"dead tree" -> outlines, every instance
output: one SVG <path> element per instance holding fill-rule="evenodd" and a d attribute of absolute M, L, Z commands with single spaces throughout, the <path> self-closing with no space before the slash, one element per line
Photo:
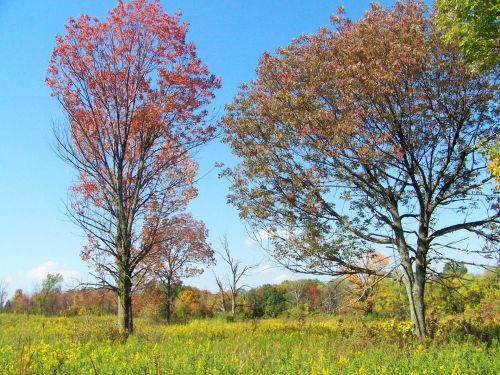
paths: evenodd
<path fill-rule="evenodd" d="M 237 298 L 244 285 L 241 285 L 241 281 L 244 276 L 247 276 L 249 271 L 258 266 L 256 265 L 243 265 L 241 261 L 231 256 L 229 243 L 226 234 L 221 240 L 222 251 L 218 252 L 223 262 L 227 264 L 229 268 L 230 276 L 229 274 L 228 288 L 231 300 L 231 316 L 235 315 L 237 304 Z M 225 312 L 225 306 L 224 287 L 222 279 L 221 279 L 216 276 L 216 282 L 221 293 L 221 303 Z"/>

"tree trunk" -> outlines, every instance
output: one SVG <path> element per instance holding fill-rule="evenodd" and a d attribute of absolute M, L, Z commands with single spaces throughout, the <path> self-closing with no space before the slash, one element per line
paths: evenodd
<path fill-rule="evenodd" d="M 410 316 L 413 324 L 414 334 L 419 338 L 424 338 L 426 335 L 425 310 L 424 292 L 426 280 L 426 255 L 428 250 L 429 242 L 427 241 L 428 229 L 426 217 L 420 217 L 419 237 L 417 241 L 417 249 L 414 260 L 415 264 L 415 273 L 413 269 L 412 261 L 410 257 L 411 252 L 405 241 L 401 223 L 398 219 L 398 213 L 395 211 L 394 217 L 397 224 L 398 224 L 396 234 L 398 238 L 398 252 L 400 256 L 401 265 L 403 269 L 403 282 L 405 286 L 410 306 Z"/>
<path fill-rule="evenodd" d="M 166 321 L 167 325 L 170 325 L 171 323 L 171 306 L 172 302 L 171 300 L 172 296 L 171 289 L 171 282 L 172 281 L 168 280 L 165 286 L 166 296 Z"/>
<path fill-rule="evenodd" d="M 118 288 L 118 323 L 119 331 L 127 337 L 129 335 L 133 333 L 132 299 L 131 297 L 132 291 L 132 287 L 131 282 L 129 277 L 124 277 L 123 281 L 119 283 Z"/>
<path fill-rule="evenodd" d="M 414 333 L 419 338 L 424 338 L 426 335 L 425 310 L 424 294 L 425 284 L 425 273 L 419 265 L 417 265 L 415 274 L 412 270 L 410 265 L 409 269 L 403 265 L 404 271 L 403 281 L 405 285 L 409 302 L 411 320 L 414 326 Z"/>
<path fill-rule="evenodd" d="M 119 213 L 117 217 L 116 250 L 118 256 L 115 260 L 116 268 L 118 272 L 116 281 L 117 285 L 118 305 L 118 312 L 117 316 L 118 322 L 118 327 L 121 334 L 126 338 L 133 333 L 132 298 L 132 286 L 131 271 L 129 266 L 131 243 L 131 235 L 127 232 L 125 223 L 127 222 L 123 214 L 123 202 L 121 198 L 117 205 Z M 122 169 L 118 167 L 118 189 L 120 193 L 122 190 L 121 184 L 122 180 Z M 120 194 L 119 197 L 123 196 Z"/>
<path fill-rule="evenodd" d="M 166 321 L 167 325 L 170 325 L 171 323 L 171 303 L 170 299 L 167 299 L 166 306 Z"/>
<path fill-rule="evenodd" d="M 231 315 L 233 316 L 235 315 L 236 303 L 236 293 L 231 293 Z"/>
<path fill-rule="evenodd" d="M 425 288 L 426 278 L 426 274 L 425 267 L 419 259 L 417 259 L 416 264 L 415 280 L 413 292 L 413 299 L 414 307 L 412 310 L 416 316 L 412 319 L 415 325 L 415 330 L 418 337 L 422 338 L 426 336 L 425 308 L 424 294 Z"/>
<path fill-rule="evenodd" d="M 413 306 L 411 306 L 411 318 L 414 325 L 415 333 L 417 337 L 422 338 L 426 336 L 425 308 L 424 295 L 424 286 L 417 283 L 414 284 L 413 296 L 412 299 Z"/>
<path fill-rule="evenodd" d="M 131 296 L 125 296 L 119 293 L 118 298 L 118 320 L 119 332 L 127 336 L 133 333 L 133 326 L 132 309 Z"/>
<path fill-rule="evenodd" d="M 223 313 L 226 313 L 226 304 L 225 295 L 223 290 L 220 291 L 221 297 L 221 309 Z"/>

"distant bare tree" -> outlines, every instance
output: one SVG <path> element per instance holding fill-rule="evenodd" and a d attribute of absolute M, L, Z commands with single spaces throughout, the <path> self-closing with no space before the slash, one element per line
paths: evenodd
<path fill-rule="evenodd" d="M 220 308 L 223 313 L 227 312 L 226 311 L 226 305 L 224 285 L 223 279 L 216 274 L 214 273 L 215 280 L 219 290 L 220 298 Z"/>
<path fill-rule="evenodd" d="M 323 293 L 322 301 L 322 305 L 324 310 L 327 314 L 333 314 L 338 312 L 342 300 L 347 296 L 348 292 L 348 285 L 345 278 L 338 278 L 329 282 L 325 285 L 325 289 Z"/>
<path fill-rule="evenodd" d="M 296 280 L 294 281 L 290 281 L 288 289 L 293 301 L 295 302 L 295 306 L 298 307 L 303 302 L 306 291 L 306 282 L 303 280 Z"/>
<path fill-rule="evenodd" d="M 7 301 L 7 283 L 4 281 L 0 280 L 0 312 L 3 311 L 4 306 Z"/>
<path fill-rule="evenodd" d="M 231 299 L 231 315 L 234 316 L 237 305 L 237 297 L 244 285 L 241 285 L 241 279 L 248 274 L 250 270 L 254 269 L 258 265 L 243 265 L 241 261 L 236 259 L 231 256 L 229 243 L 226 234 L 221 240 L 222 251 L 218 252 L 223 262 L 229 266 L 230 275 L 229 278 L 228 287 Z M 225 305 L 224 296 L 224 286 L 222 281 L 223 280 L 216 276 L 216 283 L 218 284 L 221 295 L 221 303 Z M 225 307 L 223 307 L 224 311 Z"/>

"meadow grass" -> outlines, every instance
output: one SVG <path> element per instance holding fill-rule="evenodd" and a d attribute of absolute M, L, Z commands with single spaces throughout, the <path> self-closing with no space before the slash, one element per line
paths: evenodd
<path fill-rule="evenodd" d="M 279 319 L 239 322 L 227 322 L 213 319 L 169 326 L 136 319 L 136 333 L 124 343 L 116 330 L 114 317 L 94 317 L 90 316 L 49 318 L 38 316 L 0 314 L 0 374 L 7 374 L 385 374 L 500 374 L 498 338 L 494 338 L 487 343 L 468 338 L 423 342 L 411 337 L 409 322 L 355 320 L 347 321 L 336 318 L 307 320 L 285 320 Z"/>

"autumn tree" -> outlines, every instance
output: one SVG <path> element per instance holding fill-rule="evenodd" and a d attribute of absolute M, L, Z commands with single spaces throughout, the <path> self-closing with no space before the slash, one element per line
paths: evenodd
<path fill-rule="evenodd" d="M 210 295 L 207 291 L 185 286 L 180 292 L 178 297 L 175 302 L 175 309 L 174 316 L 181 321 L 185 321 L 191 318 L 200 318 L 209 316 L 211 312 L 209 308 L 213 307 L 210 302 Z"/>
<path fill-rule="evenodd" d="M 342 277 L 331 280 L 325 285 L 322 294 L 322 299 L 321 303 L 324 313 L 331 314 L 338 313 L 340 309 L 343 304 L 343 300 L 349 295 L 349 286 L 347 281 Z"/>
<path fill-rule="evenodd" d="M 374 251 L 395 254 L 390 264 L 399 265 L 410 305 L 410 312 L 416 335 L 421 337 L 426 335 L 424 292 L 427 279 L 435 263 L 463 256 L 471 264 L 470 255 L 494 255 L 497 250 L 500 215 L 491 176 L 486 171 L 486 162 L 479 151 L 478 140 L 491 140 L 498 131 L 497 87 L 493 81 L 470 70 L 458 48 L 442 41 L 442 36 L 422 2 L 404 1 L 387 10 L 375 3 L 360 21 L 353 22 L 340 15 L 332 17 L 333 27 L 320 29 L 316 34 L 299 37 L 273 55 L 263 54 L 257 70 L 257 78 L 247 85 L 243 85 L 224 117 L 225 139 L 241 162 L 224 173 L 233 182 L 229 198 L 255 233 L 266 233 L 262 240 L 278 262 L 295 271 L 315 274 L 332 275 L 361 273 L 379 275 L 379 271 L 358 266 L 355 260 Z M 464 240 L 469 235 L 487 238 L 489 246 Z"/>
<path fill-rule="evenodd" d="M 309 309 L 313 308 L 318 302 L 318 295 L 319 291 L 318 287 L 321 283 L 317 280 L 309 279 L 301 279 L 297 280 L 288 280 L 284 281 L 281 285 L 286 291 L 287 298 L 290 304 L 297 309 L 305 307 Z"/>
<path fill-rule="evenodd" d="M 48 315 L 54 315 L 60 310 L 58 304 L 58 300 L 61 295 L 61 284 L 63 281 L 62 275 L 58 274 L 52 274 L 48 273 L 42 281 L 41 289 L 32 297 L 39 313 L 42 313 Z"/>
<path fill-rule="evenodd" d="M 495 177 L 498 189 L 500 189 L 500 136 L 497 136 L 496 141 L 485 147 L 485 152 L 486 156 L 489 161 L 488 168 L 491 174 Z"/>
<path fill-rule="evenodd" d="M 215 129 L 207 124 L 205 107 L 213 96 L 213 90 L 219 87 L 219 80 L 208 72 L 206 67 L 197 57 L 194 44 L 186 42 L 187 24 L 180 21 L 179 15 L 171 16 L 165 13 L 157 0 L 132 0 L 126 4 L 120 0 L 103 21 L 84 15 L 68 21 L 65 35 L 57 37 L 50 62 L 46 81 L 59 101 L 68 121 L 56 133 L 58 154 L 78 172 L 77 183 L 72 187 L 68 208 L 71 217 L 88 235 L 88 243 L 81 256 L 95 264 L 98 283 L 116 292 L 118 297 L 118 319 L 120 330 L 126 334 L 133 332 L 131 296 L 137 281 L 144 275 L 143 260 L 161 240 L 162 226 L 171 215 L 184 209 L 187 203 L 197 195 L 193 184 L 197 167 L 192 158 L 193 151 L 213 137 Z"/>
<path fill-rule="evenodd" d="M 7 295 L 8 297 L 7 290 L 7 283 L 1 280 L 0 281 L 0 311 L 1 313 L 4 309 L 5 305 L 7 301 Z"/>
<path fill-rule="evenodd" d="M 299 307 L 303 302 L 306 295 L 306 292 L 307 284 L 305 280 L 294 280 L 296 281 L 291 281 L 286 284 L 286 286 L 289 296 L 290 296 L 292 301 L 296 308 L 300 308 Z"/>
<path fill-rule="evenodd" d="M 29 312 L 32 308 L 32 303 L 28 295 L 24 293 L 22 289 L 16 289 L 10 301 L 7 301 L 6 308 L 7 312 L 20 313 Z"/>
<path fill-rule="evenodd" d="M 382 254 L 377 252 L 367 252 L 366 254 L 362 254 L 354 266 L 364 269 L 368 269 L 374 272 L 366 273 L 361 272 L 353 274 L 348 272 L 345 277 L 349 284 L 349 294 L 348 303 L 351 307 L 359 309 L 367 313 L 372 313 L 374 309 L 375 292 L 379 284 L 387 274 L 386 270 L 388 263 L 388 258 Z"/>
<path fill-rule="evenodd" d="M 204 270 L 203 266 L 208 266 L 214 263 L 214 253 L 208 242 L 208 231 L 202 221 L 195 220 L 190 214 L 182 214 L 173 217 L 161 227 L 168 233 L 160 234 L 162 240 L 154 249 L 146 260 L 149 264 L 151 275 L 160 281 L 164 289 L 166 301 L 166 320 L 169 325 L 171 321 L 171 309 L 173 302 L 173 290 L 174 286 L 178 286 L 182 283 L 182 279 L 202 274 Z"/>

